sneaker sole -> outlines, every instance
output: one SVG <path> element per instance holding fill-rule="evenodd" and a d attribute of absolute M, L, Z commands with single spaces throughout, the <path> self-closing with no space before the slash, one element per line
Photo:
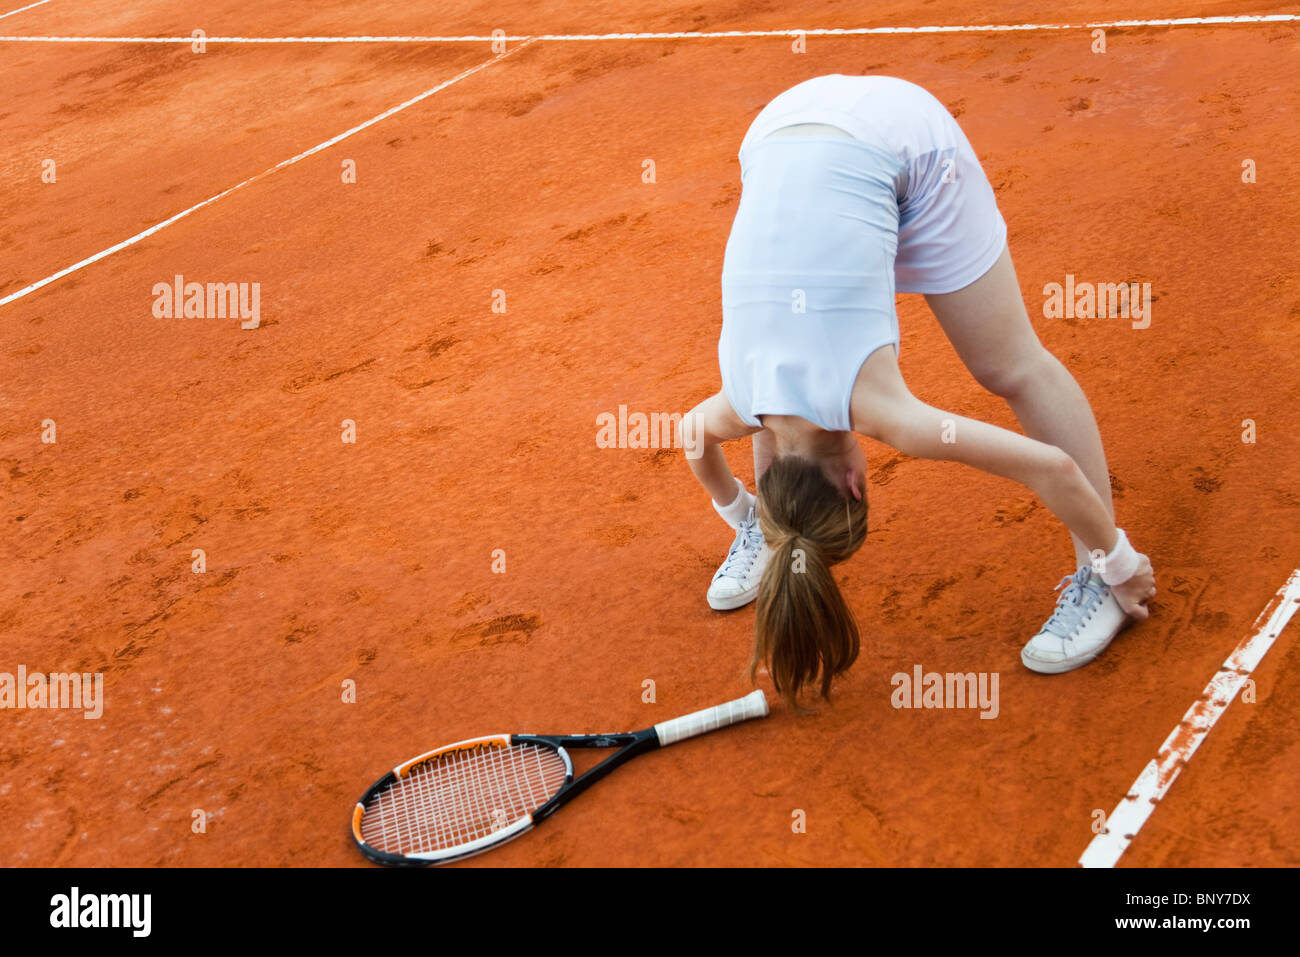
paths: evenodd
<path fill-rule="evenodd" d="M 1022 649 L 1021 656 L 1022 664 L 1029 670 L 1042 674 L 1060 674 L 1075 670 L 1092 662 L 1135 620 L 1126 615 L 1118 628 L 1104 643 L 1085 656 L 1064 659 L 1057 662 L 1046 662 L 1026 657 L 1026 649 Z"/>
<path fill-rule="evenodd" d="M 749 590 L 733 596 L 719 597 L 709 595 L 707 600 L 710 607 L 719 611 L 725 611 L 734 610 L 750 603 L 757 597 L 759 588 L 755 587 Z"/>

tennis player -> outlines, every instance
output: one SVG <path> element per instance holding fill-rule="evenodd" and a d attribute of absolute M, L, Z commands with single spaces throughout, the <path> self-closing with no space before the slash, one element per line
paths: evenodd
<path fill-rule="evenodd" d="M 805 685 L 828 697 L 832 679 L 853 664 L 859 649 L 859 629 L 829 569 L 858 551 L 867 533 L 866 460 L 855 433 L 872 437 L 910 456 L 962 463 L 1018 482 L 1032 491 L 1073 534 L 1075 572 L 1061 580 L 1055 611 L 1021 651 L 1025 666 L 1043 674 L 1070 671 L 1094 659 L 1128 621 L 1148 617 L 1147 600 L 1155 594 L 1152 566 L 1114 523 L 1106 459 L 1090 404 L 1068 370 L 1040 344 L 1024 307 L 994 194 L 965 135 L 940 101 L 915 84 L 893 77 L 830 75 L 808 80 L 779 95 L 756 117 L 739 148 L 743 192 L 725 252 L 722 276 L 723 324 L 718 348 L 722 389 L 687 414 L 693 438 L 692 470 L 736 535 L 706 594 L 714 609 L 733 609 L 758 599 L 751 675 L 765 663 L 777 690 L 792 702 Z M 983 387 L 1008 401 L 1026 436 L 935 408 L 911 395 L 900 373 L 895 292 L 922 293 L 964 364 Z M 752 435 L 757 497 L 730 472 L 720 444 Z"/>

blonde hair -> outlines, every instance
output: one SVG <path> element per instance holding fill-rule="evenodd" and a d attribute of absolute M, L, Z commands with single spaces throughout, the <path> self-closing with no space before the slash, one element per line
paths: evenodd
<path fill-rule="evenodd" d="M 853 555 L 866 539 L 867 509 L 865 486 L 860 500 L 847 497 L 826 477 L 818 463 L 798 456 L 782 456 L 772 462 L 758 484 L 760 526 L 771 553 L 759 585 L 753 654 L 748 670 L 752 681 L 760 664 L 766 664 L 776 690 L 797 710 L 800 689 L 820 684 L 820 696 L 828 699 L 833 678 L 847 670 L 858 657 L 860 640 L 857 623 L 829 569 Z"/>

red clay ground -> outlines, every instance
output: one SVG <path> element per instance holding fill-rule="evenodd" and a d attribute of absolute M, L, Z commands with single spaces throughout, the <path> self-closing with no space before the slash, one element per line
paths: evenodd
<path fill-rule="evenodd" d="M 1106 55 L 1091 54 L 1086 31 L 809 39 L 801 56 L 783 38 L 536 43 L 350 139 L 238 191 L 132 247 L 0 308 L 0 460 L 5 487 L 0 614 L 6 669 L 104 671 L 109 703 L 99 722 L 69 712 L 4 712 L 0 813 L 25 825 L 0 837 L 0 861 L 14 864 L 361 865 L 346 830 L 350 804 L 383 769 L 427 747 L 477 733 L 632 728 L 742 694 L 753 612 L 712 613 L 703 592 L 730 539 L 677 453 L 597 448 L 595 418 L 606 410 L 683 411 L 715 388 L 721 254 L 740 193 L 735 151 L 750 120 L 776 92 L 821 73 L 891 73 L 927 86 L 959 117 L 996 188 L 1031 315 L 1049 281 L 1149 281 L 1156 299 L 1149 330 L 1118 320 L 1035 320 L 1043 339 L 1088 390 L 1107 442 L 1120 521 L 1155 563 L 1161 591 L 1152 621 L 1128 631 L 1095 665 L 1061 677 L 1031 675 L 1017 660 L 1070 564 L 1065 531 L 1018 486 L 870 446 L 872 526 L 867 548 L 839 572 L 868 640 L 831 706 L 800 718 L 777 704 L 770 719 L 636 761 L 533 835 L 468 865 L 1073 864 L 1090 839 L 1093 810 L 1110 810 L 1298 562 L 1295 350 L 1300 301 L 1295 249 L 1300 30 L 1288 24 L 1110 30 Z M 492 57 L 486 44 L 177 47 L 0 43 L 5 177 L 0 185 L 0 298 L 117 242 Z M 1128 866 L 1300 864 L 1297 627 L 1291 625 L 1256 672 L 1258 703 L 1234 703 L 1121 862 Z M 828 4 L 557 6 L 511 16 L 483 3 L 423 16 L 398 3 L 260 10 L 236 2 L 197 25 L 179 4 L 54 4 L 0 22 L 0 33 L 102 35 L 490 34 L 859 26 L 857 15 Z M 936 404 L 1011 426 L 1010 412 L 972 383 L 918 297 L 901 297 L 902 363 L 914 393 Z M 889 676 L 920 663 L 926 670 L 1000 672 L 1001 715 L 892 709 Z M 261 282 L 262 325 L 152 317 L 152 285 L 178 273 L 200 281 Z M 1103 16 L 1096 6 L 898 4 L 873 15 L 872 25 L 1076 21 Z M 1273 12 L 1262 6 L 1133 3 L 1124 18 Z M 192 810 L 214 814 L 206 835 L 190 833 Z M 59 161 L 58 184 L 39 182 L 42 158 Z M 190 573 L 192 549 L 207 550 L 207 574 Z M 40 444 L 44 418 L 57 421 L 58 444 Z M 1258 184 L 1239 181 L 1244 158 L 1258 163 Z M 357 161 L 358 183 L 340 182 L 342 159 Z M 736 447 L 732 464 L 749 480 L 748 448 Z M 1256 420 L 1258 443 L 1241 443 L 1242 419 Z M 357 422 L 357 444 L 340 442 L 343 419 Z M 808 834 L 790 832 L 794 809 L 807 812 Z M 505 549 L 507 573 L 492 574 L 492 550 Z M 357 704 L 339 700 L 347 678 L 358 682 Z M 657 682 L 657 703 L 640 703 L 645 679 Z M 644 159 L 656 160 L 657 183 L 641 183 Z"/>

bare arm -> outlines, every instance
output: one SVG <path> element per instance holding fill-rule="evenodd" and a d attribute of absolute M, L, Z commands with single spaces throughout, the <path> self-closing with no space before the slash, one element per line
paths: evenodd
<path fill-rule="evenodd" d="M 874 408 L 861 430 L 904 453 L 918 457 L 960 462 L 1018 482 L 1030 489 L 1090 549 L 1110 553 L 1118 542 L 1118 531 L 1105 506 L 1074 460 L 1060 449 L 1001 428 L 936 409 L 905 392 L 871 402 Z M 1128 581 L 1110 588 L 1125 613 L 1144 620 L 1150 614 L 1145 602 L 1155 594 L 1153 570 L 1148 559 L 1142 555 L 1139 570 Z"/>
<path fill-rule="evenodd" d="M 736 414 L 723 394 L 719 392 L 700 403 L 683 418 L 683 431 L 688 463 L 693 473 L 715 501 L 722 505 L 729 504 L 737 497 L 736 483 L 721 449 L 721 443 L 755 433 L 761 430 L 747 424 Z"/>
<path fill-rule="evenodd" d="M 894 374 L 879 375 L 863 389 L 855 389 L 854 422 L 856 430 L 879 440 L 908 455 L 923 458 L 959 462 L 1018 482 L 1028 488 L 1091 550 L 1110 552 L 1118 541 L 1118 530 L 1104 505 L 1074 460 L 1059 448 L 989 424 L 937 409 L 917 399 L 908 391 L 894 368 Z"/>

